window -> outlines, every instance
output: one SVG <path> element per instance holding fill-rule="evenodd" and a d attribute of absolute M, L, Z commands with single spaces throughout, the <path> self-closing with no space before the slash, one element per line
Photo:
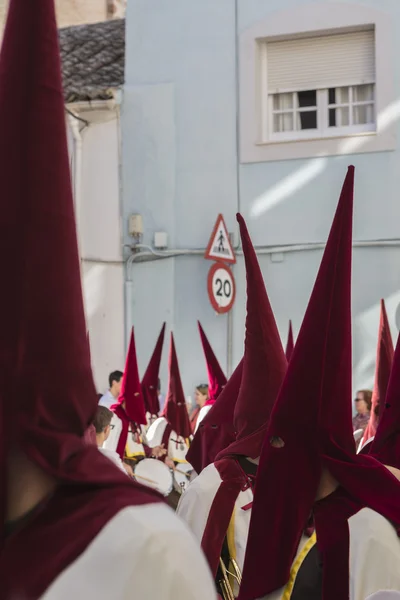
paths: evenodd
<path fill-rule="evenodd" d="M 262 142 L 273 142 L 321 138 L 359 134 L 376 130 L 375 107 L 375 52 L 374 29 L 369 30 L 293 39 L 274 42 L 263 42 L 261 66 L 262 98 Z"/>
<path fill-rule="evenodd" d="M 325 137 L 329 136 L 361 133 L 375 130 L 374 89 L 374 84 L 369 85 L 349 86 L 319 90 L 311 90 L 270 95 L 269 100 L 270 105 L 269 112 L 271 116 L 269 126 L 271 140 L 317 137 Z"/>

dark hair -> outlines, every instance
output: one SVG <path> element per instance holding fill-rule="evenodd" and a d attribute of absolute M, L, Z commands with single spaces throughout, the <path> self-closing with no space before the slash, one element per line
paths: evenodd
<path fill-rule="evenodd" d="M 104 431 L 106 427 L 110 425 L 113 415 L 112 411 L 110 411 L 107 407 L 103 406 L 98 406 L 96 414 L 94 420 L 93 424 L 96 430 L 96 434 L 100 434 Z"/>
<path fill-rule="evenodd" d="M 372 391 L 370 390 L 360 390 L 356 393 L 358 394 L 362 394 L 363 398 L 367 405 L 368 411 L 371 411 L 372 403 Z"/>
<path fill-rule="evenodd" d="M 111 388 L 114 381 L 118 383 L 119 383 L 121 379 L 123 376 L 123 372 L 117 370 L 109 374 L 109 387 Z"/>

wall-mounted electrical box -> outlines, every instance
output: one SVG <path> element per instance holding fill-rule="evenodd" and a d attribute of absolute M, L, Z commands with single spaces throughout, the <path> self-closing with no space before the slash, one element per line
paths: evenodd
<path fill-rule="evenodd" d="M 134 214 L 129 217 L 129 235 L 132 237 L 138 237 L 142 235 L 143 235 L 143 221 L 142 216 L 138 214 Z"/>
<path fill-rule="evenodd" d="M 166 249 L 168 246 L 168 236 L 167 232 L 155 232 L 154 237 L 154 245 L 155 249 Z"/>

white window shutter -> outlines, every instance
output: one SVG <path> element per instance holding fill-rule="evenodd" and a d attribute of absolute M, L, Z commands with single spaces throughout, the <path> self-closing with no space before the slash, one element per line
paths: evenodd
<path fill-rule="evenodd" d="M 373 29 L 354 32 L 272 42 L 266 42 L 267 70 L 267 84 L 269 93 L 279 93 L 285 91 L 295 91 L 326 88 L 375 82 L 375 37 Z"/>

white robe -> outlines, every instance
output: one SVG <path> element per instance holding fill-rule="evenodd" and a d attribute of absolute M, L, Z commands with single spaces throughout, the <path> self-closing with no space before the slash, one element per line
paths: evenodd
<path fill-rule="evenodd" d="M 201 544 L 212 504 L 222 481 L 218 471 L 214 464 L 210 464 L 194 479 L 180 499 L 177 511 L 177 515 L 186 522 Z M 227 533 L 227 538 L 229 554 L 237 563 L 242 572 L 243 568 L 251 515 L 251 509 L 242 510 L 253 501 L 253 492 L 250 488 L 240 492 L 236 501 L 230 524 Z M 236 585 L 235 593 L 239 592 Z"/>
<path fill-rule="evenodd" d="M 369 508 L 364 508 L 349 519 L 350 547 L 349 565 L 350 569 L 350 600 L 375 600 L 376 594 L 382 591 L 400 591 L 400 541 L 394 528 L 385 518 Z M 285 588 L 263 597 L 263 600 L 280 600 L 290 597 L 289 583 Z M 296 574 L 295 568 L 296 560 L 292 571 Z"/>
<path fill-rule="evenodd" d="M 172 431 L 169 437 L 167 452 L 169 458 L 178 463 L 186 463 L 186 455 L 189 448 L 186 440 L 180 436 L 177 435 L 175 431 Z M 160 417 L 154 421 L 147 431 L 146 436 L 148 445 L 152 448 L 159 446 L 163 443 L 163 436 L 168 423 L 164 417 Z"/>
<path fill-rule="evenodd" d="M 196 433 L 199 426 L 201 422 L 205 417 L 208 413 L 212 407 L 212 405 L 206 405 L 208 406 L 203 406 L 200 411 L 198 416 L 194 433 Z"/>
<path fill-rule="evenodd" d="M 111 424 L 111 429 L 109 437 L 103 444 L 103 449 L 116 451 L 121 433 L 122 433 L 122 421 L 114 412 Z M 127 457 L 130 458 L 144 457 L 146 455 L 142 444 L 133 441 L 132 434 L 129 428 L 125 452 Z M 142 426 L 142 439 L 144 439 L 145 434 Z"/>
<path fill-rule="evenodd" d="M 110 460 L 121 470 L 126 474 L 127 474 L 123 466 L 123 463 L 118 453 L 112 450 L 104 448 L 99 448 L 99 451 Z"/>
<path fill-rule="evenodd" d="M 191 534 L 167 506 L 161 503 L 124 508 L 103 529 L 91 543 L 84 553 L 59 575 L 42 597 L 42 600 L 79 600 L 83 598 L 90 600 L 214 600 L 216 596 L 214 584 L 203 556 Z"/>

